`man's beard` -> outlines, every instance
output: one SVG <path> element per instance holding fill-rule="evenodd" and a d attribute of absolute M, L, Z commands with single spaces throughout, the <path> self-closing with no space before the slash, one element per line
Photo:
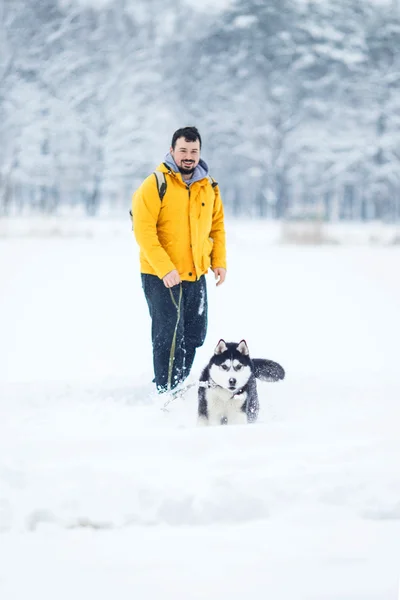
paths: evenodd
<path fill-rule="evenodd" d="M 178 168 L 181 174 L 187 175 L 191 175 L 193 174 L 195 170 L 195 166 L 187 167 L 185 167 L 181 165 L 182 166 L 178 166 Z"/>

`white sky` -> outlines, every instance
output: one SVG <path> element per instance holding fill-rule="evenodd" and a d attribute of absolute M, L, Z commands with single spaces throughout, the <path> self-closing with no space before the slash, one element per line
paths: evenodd
<path fill-rule="evenodd" d="M 215 8 L 222 9 L 220 10 L 227 8 L 231 3 L 232 5 L 232 0 L 203 0 L 200 2 L 197 0 L 186 0 L 186 2 L 190 5 L 196 6 L 198 8 L 202 7 L 205 9 Z"/>
<path fill-rule="evenodd" d="M 198 0 L 185 0 L 188 5 L 195 7 L 198 9 L 204 8 L 204 10 L 217 9 L 222 10 L 226 8 L 234 2 L 234 0 L 201 0 L 201 2 Z M 113 1 L 111 0 L 81 0 L 79 1 L 85 4 L 90 4 L 96 6 L 101 6 Z M 369 0 L 372 2 L 383 4 L 388 4 L 393 3 L 393 0 Z M 315 0 L 317 3 L 318 1 L 323 2 L 327 0 Z M 134 4 L 135 0 L 131 0 L 132 4 Z M 305 0 L 297 0 L 301 2 Z M 397 1 L 400 3 L 400 0 Z"/>
<path fill-rule="evenodd" d="M 198 0 L 185 0 L 189 6 L 193 6 L 199 9 L 203 8 L 204 10 L 217 9 L 221 10 L 227 8 L 232 2 L 232 0 L 201 0 L 201 2 Z M 80 2 L 84 4 L 88 4 L 96 6 L 101 6 L 111 2 L 113 0 L 80 0 Z M 135 0 L 131 0 L 132 4 L 133 4 Z"/>

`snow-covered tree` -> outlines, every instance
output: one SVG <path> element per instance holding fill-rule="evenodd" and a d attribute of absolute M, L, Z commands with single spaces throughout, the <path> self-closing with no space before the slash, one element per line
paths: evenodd
<path fill-rule="evenodd" d="M 204 155 L 223 192 L 228 212 L 278 218 L 301 214 L 316 214 L 330 218 L 400 218 L 399 143 L 400 110 L 399 71 L 400 16 L 398 3 L 356 2 L 352 0 L 269 0 L 235 0 L 219 14 L 194 6 L 189 10 L 185 0 L 177 0 L 171 5 L 159 0 L 118 0 L 97 4 L 77 0 L 0 0 L 0 212 L 28 205 L 50 212 L 65 204 L 83 204 L 92 215 L 104 204 L 127 210 L 134 187 L 163 159 L 175 128 L 195 123 L 203 134 Z"/>

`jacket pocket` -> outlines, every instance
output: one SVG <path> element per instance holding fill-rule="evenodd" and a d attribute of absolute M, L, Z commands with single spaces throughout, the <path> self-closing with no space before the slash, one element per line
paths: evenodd
<path fill-rule="evenodd" d="M 206 271 L 210 268 L 211 262 L 211 255 L 213 247 L 213 241 L 211 238 L 207 238 L 204 243 L 203 247 L 202 266 L 204 271 Z"/>

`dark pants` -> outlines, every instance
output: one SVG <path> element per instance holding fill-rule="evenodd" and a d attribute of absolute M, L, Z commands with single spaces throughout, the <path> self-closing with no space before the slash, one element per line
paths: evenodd
<path fill-rule="evenodd" d="M 153 360 L 156 386 L 160 392 L 172 389 L 188 377 L 195 357 L 196 348 L 200 347 L 204 342 L 207 329 L 207 314 L 208 310 L 206 281 L 204 276 L 194 282 L 184 281 L 180 284 L 171 288 L 165 287 L 163 281 L 156 276 L 142 273 L 142 285 L 148 305 L 152 323 Z"/>

